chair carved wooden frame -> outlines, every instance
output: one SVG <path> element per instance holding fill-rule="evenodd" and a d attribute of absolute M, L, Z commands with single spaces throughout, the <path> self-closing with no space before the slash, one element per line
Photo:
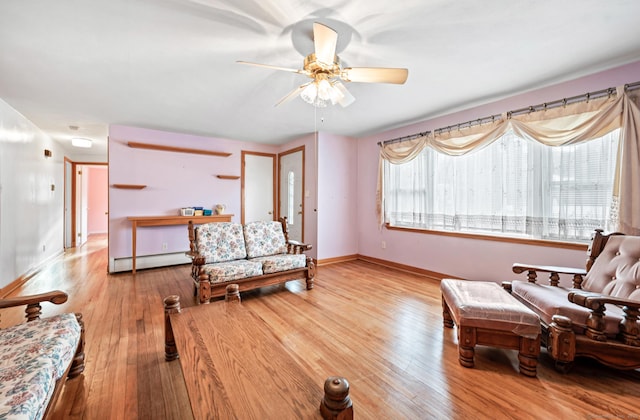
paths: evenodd
<path fill-rule="evenodd" d="M 502 285 L 516 297 L 540 316 L 542 327 L 542 342 L 555 362 L 558 370 L 568 372 L 577 357 L 587 357 L 595 359 L 605 365 L 620 369 L 640 369 L 640 326 L 638 320 L 640 313 L 640 237 L 614 233 L 605 235 L 602 230 L 596 230 L 587 252 L 586 269 L 514 263 L 513 271 L 518 274 L 527 272 L 527 281 L 506 282 Z M 572 288 L 560 287 L 560 274 L 572 276 Z M 549 285 L 543 285 L 537 282 L 537 272 L 549 273 Z"/>
<path fill-rule="evenodd" d="M 211 281 L 211 276 L 204 269 L 206 265 L 205 259 L 198 251 L 196 232 L 196 227 L 190 222 L 188 226 L 190 249 L 186 254 L 192 260 L 191 275 L 194 282 L 194 293 L 199 303 L 209 303 L 210 299 L 218 297 L 225 296 L 227 284 L 237 284 L 239 292 L 243 292 L 261 287 L 284 283 L 289 280 L 305 279 L 307 291 L 313 289 L 316 271 L 315 262 L 312 257 L 306 256 L 304 267 L 283 270 L 276 272 L 217 282 Z M 284 243 L 287 255 L 300 255 L 312 249 L 312 245 L 289 239 L 288 233 L 287 217 L 280 217 L 276 223 L 281 226 Z"/>
<path fill-rule="evenodd" d="M 9 363 L 14 372 L 9 375 L 8 384 L 2 383 L 6 386 L 14 386 L 18 389 L 24 388 L 23 394 L 31 396 L 25 400 L 19 399 L 10 402 L 4 401 L 5 409 L 11 409 L 13 404 L 20 406 L 17 410 L 24 415 L 29 416 L 42 410 L 39 403 L 46 403 L 42 416 L 48 418 L 61 394 L 62 388 L 67 378 L 72 379 L 82 374 L 85 368 L 85 334 L 83 318 L 81 313 L 69 314 L 63 314 L 46 318 L 42 321 L 50 321 L 35 329 L 29 329 L 31 325 L 37 324 L 41 320 L 42 310 L 41 303 L 48 302 L 58 305 L 65 303 L 69 296 L 64 292 L 56 290 L 39 294 L 4 298 L 0 299 L 0 309 L 25 306 L 25 313 L 26 323 L 22 323 L 6 329 L 0 329 L 0 340 L 7 338 L 3 332 L 11 331 L 8 335 L 9 346 L 23 350 L 34 340 L 41 340 L 39 345 L 35 348 L 25 352 L 19 363 L 8 359 L 4 362 Z M 56 379 L 53 389 L 50 394 L 41 394 L 32 391 L 34 387 L 39 388 L 41 379 L 46 382 L 47 375 L 38 376 L 28 384 L 16 385 L 10 383 L 22 380 L 24 374 L 23 370 L 36 369 L 52 369 L 47 362 L 51 358 L 51 367 L 60 364 L 64 369 L 64 373 Z M 67 365 L 63 365 L 66 358 L 65 342 L 71 343 L 71 337 L 77 337 L 75 352 Z M 75 336 L 73 332 L 65 331 L 64 327 L 69 324 L 71 318 L 79 329 L 79 335 Z M 49 336 L 42 337 L 37 333 L 48 328 L 53 328 Z M 46 360 L 40 363 L 24 363 L 33 359 Z M 13 361 L 19 365 L 12 365 Z"/>

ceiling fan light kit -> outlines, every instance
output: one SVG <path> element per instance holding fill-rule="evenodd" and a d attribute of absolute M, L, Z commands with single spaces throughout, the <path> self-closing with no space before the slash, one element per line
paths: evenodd
<path fill-rule="evenodd" d="M 337 103 L 344 107 L 348 106 L 356 100 L 347 89 L 341 81 L 351 82 L 404 84 L 408 76 L 408 70 L 404 68 L 377 68 L 371 67 L 341 68 L 339 57 L 335 54 L 338 36 L 337 32 L 322 24 L 316 22 L 313 25 L 314 45 L 315 52 L 305 57 L 303 69 L 293 69 L 243 61 L 237 63 L 268 68 L 302 74 L 312 79 L 312 81 L 299 86 L 275 104 L 277 106 L 290 100 L 299 95 L 304 101 L 317 107 L 326 107 L 329 103 L 333 105 Z"/>

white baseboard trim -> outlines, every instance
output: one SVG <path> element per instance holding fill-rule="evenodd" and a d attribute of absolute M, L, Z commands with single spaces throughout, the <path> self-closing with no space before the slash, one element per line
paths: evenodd
<path fill-rule="evenodd" d="M 176 253 L 160 254 L 154 255 L 136 256 L 136 270 L 168 266 L 175 265 L 188 264 L 191 262 L 190 258 L 186 256 L 184 252 L 180 252 Z M 128 271 L 132 270 L 132 257 L 126 257 L 124 258 L 109 258 L 109 273 L 114 273 Z"/>

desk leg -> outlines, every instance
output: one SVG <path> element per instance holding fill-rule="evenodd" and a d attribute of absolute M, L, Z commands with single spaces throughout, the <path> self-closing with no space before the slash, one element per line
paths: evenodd
<path fill-rule="evenodd" d="M 132 274 L 136 274 L 136 239 L 137 227 L 137 223 L 136 221 L 132 221 Z"/>

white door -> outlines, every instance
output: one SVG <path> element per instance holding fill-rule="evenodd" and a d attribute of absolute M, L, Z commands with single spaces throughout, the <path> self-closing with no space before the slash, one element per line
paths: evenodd
<path fill-rule="evenodd" d="M 289 235 L 289 239 L 304 242 L 304 202 L 303 198 L 304 180 L 304 146 L 298 148 L 282 153 L 279 157 L 279 166 L 280 170 L 279 183 L 279 195 L 280 199 L 279 216 L 287 216 Z"/>
<path fill-rule="evenodd" d="M 275 165 L 275 155 L 271 154 L 248 152 L 242 151 L 242 216 L 241 223 L 245 223 L 253 221 L 264 221 L 275 220 L 275 194 L 274 187 Z"/>

